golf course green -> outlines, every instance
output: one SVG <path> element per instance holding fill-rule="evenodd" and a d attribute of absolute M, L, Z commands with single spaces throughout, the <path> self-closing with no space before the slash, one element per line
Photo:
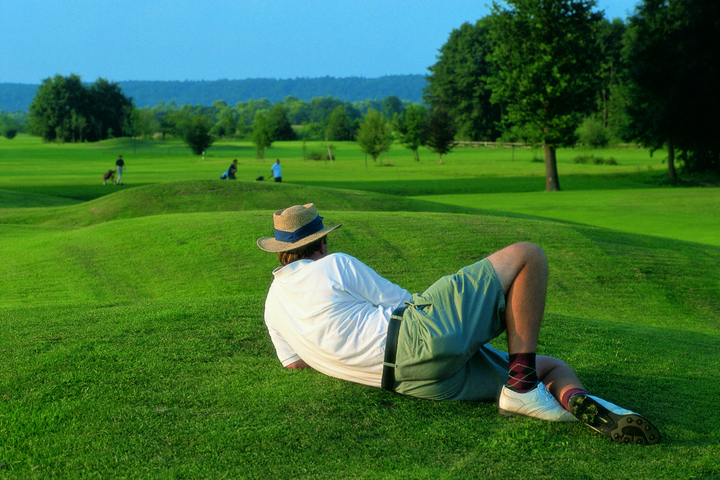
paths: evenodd
<path fill-rule="evenodd" d="M 177 141 L 109 140 L 92 144 L 52 144 L 23 134 L 0 142 L 0 478 L 548 478 L 720 478 L 720 382 L 720 189 L 697 182 L 671 186 L 666 183 L 662 153 L 627 147 L 602 150 L 564 149 L 557 152 L 562 192 L 544 192 L 542 152 L 521 148 L 456 148 L 439 163 L 433 153 L 420 149 L 420 163 L 398 144 L 375 163 L 352 142 L 337 142 L 335 161 L 303 160 L 303 142 L 276 142 L 259 161 L 250 142 L 220 141 L 202 158 Z M 314 202 L 327 224 L 345 224 L 329 237 L 329 250 L 355 255 L 388 279 L 414 292 L 512 242 L 533 241 L 545 249 L 551 268 L 548 303 L 538 353 L 557 356 L 573 366 L 591 392 L 649 417 L 664 436 L 655 447 L 615 444 L 581 424 L 560 424 L 499 416 L 493 403 L 445 403 L 420 400 L 330 378 L 310 370 L 292 371 L 281 368 L 263 322 L 264 299 L 278 258 L 255 247 L 257 237 L 272 235 L 271 212 L 290 205 Z M 102 185 L 102 177 L 121 153 L 125 159 L 124 186 Z M 578 154 L 615 158 L 617 166 L 573 163 Z M 277 157 L 282 161 L 283 183 L 272 183 L 270 167 Z M 234 159 L 238 159 L 238 181 L 218 179 Z M 305 151 L 322 151 L 326 144 L 307 142 Z"/>

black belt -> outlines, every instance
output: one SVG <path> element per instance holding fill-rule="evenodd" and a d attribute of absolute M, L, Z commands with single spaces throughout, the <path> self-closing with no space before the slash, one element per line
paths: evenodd
<path fill-rule="evenodd" d="M 398 338 L 400 327 L 404 312 L 408 306 L 404 305 L 394 310 L 389 320 L 385 352 L 381 385 L 381 389 L 394 391 L 396 358 Z"/>

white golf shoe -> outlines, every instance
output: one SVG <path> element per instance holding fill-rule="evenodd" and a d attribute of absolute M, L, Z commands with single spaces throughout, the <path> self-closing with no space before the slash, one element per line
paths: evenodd
<path fill-rule="evenodd" d="M 498 403 L 498 411 L 501 415 L 508 416 L 526 416 L 543 420 L 555 422 L 575 422 L 579 420 L 568 411 L 564 409 L 560 403 L 549 393 L 543 383 L 539 382 L 537 387 L 529 392 L 525 393 L 519 393 L 503 386 Z"/>
<path fill-rule="evenodd" d="M 650 445 L 658 443 L 661 437 L 657 428 L 650 422 L 639 414 L 620 407 L 595 396 L 583 394 L 577 394 L 570 397 L 569 404 L 570 410 L 576 418 L 598 432 L 616 442 L 623 443 L 631 443 L 645 445 Z"/>

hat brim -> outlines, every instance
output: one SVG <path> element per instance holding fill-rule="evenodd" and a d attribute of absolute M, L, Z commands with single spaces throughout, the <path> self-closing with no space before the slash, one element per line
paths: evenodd
<path fill-rule="evenodd" d="M 326 227 L 321 230 L 298 241 L 293 243 L 279 241 L 272 237 L 263 237 L 257 240 L 257 246 L 264 251 L 273 253 L 288 252 L 300 248 L 313 242 L 325 236 L 332 231 L 342 226 L 340 223 L 339 225 L 331 227 Z"/>

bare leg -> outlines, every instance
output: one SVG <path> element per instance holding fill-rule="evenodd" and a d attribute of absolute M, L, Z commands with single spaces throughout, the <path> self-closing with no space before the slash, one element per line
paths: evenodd
<path fill-rule="evenodd" d="M 575 373 L 565 362 L 553 357 L 538 355 L 536 361 L 538 376 L 555 398 L 560 400 L 565 392 L 571 389 L 578 388 L 585 390 L 583 385 Z"/>
<path fill-rule="evenodd" d="M 541 322 L 544 312 L 547 291 L 548 267 L 547 260 L 543 251 L 539 246 L 531 243 L 518 243 L 507 247 L 489 256 L 488 259 L 493 266 L 500 281 L 506 298 L 506 317 L 508 349 L 509 353 L 532 353 L 536 352 Z"/>
<path fill-rule="evenodd" d="M 529 243 L 518 243 L 505 248 L 488 257 L 500 280 L 506 299 L 506 314 L 508 345 L 508 353 L 531 353 L 536 352 L 541 323 L 544 312 L 549 271 L 546 256 L 539 246 Z M 536 362 L 538 378 L 545 384 L 552 395 L 559 400 L 563 393 L 573 388 L 584 388 L 574 371 L 566 364 L 558 359 L 546 356 L 538 356 Z"/>
<path fill-rule="evenodd" d="M 507 416 L 523 415 L 546 420 L 563 422 L 579 420 L 603 435 L 617 442 L 643 444 L 654 444 L 660 441 L 661 435 L 657 428 L 644 417 L 599 398 L 588 394 L 575 373 L 567 364 L 556 358 L 545 356 L 535 356 L 535 367 L 539 380 L 546 385 L 547 391 L 537 388 L 529 392 L 516 394 L 504 386 L 498 402 L 498 412 Z M 536 353 L 541 322 L 544 312 L 547 289 L 548 267 L 545 255 L 539 246 L 529 243 L 517 243 L 488 256 L 500 280 L 506 300 L 506 316 L 509 354 Z M 570 411 L 565 411 L 559 402 L 572 389 L 581 390 L 567 399 Z"/>

